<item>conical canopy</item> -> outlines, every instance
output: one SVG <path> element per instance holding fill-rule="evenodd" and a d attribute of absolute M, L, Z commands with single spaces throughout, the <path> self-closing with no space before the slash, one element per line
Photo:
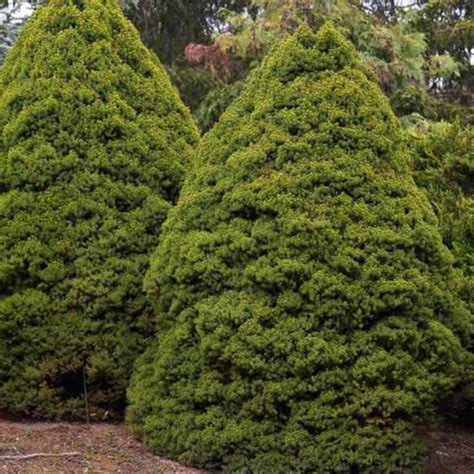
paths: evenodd
<path fill-rule="evenodd" d="M 162 334 L 140 361 L 132 382 L 128 418 L 138 435 L 157 451 L 187 463 L 227 472 L 415 472 L 423 449 L 422 431 L 429 422 L 437 399 L 458 380 L 465 354 L 460 342 L 469 332 L 470 315 L 456 297 L 452 258 L 443 245 L 427 199 L 414 185 L 401 144 L 398 124 L 373 77 L 361 63 L 353 47 L 331 26 L 325 26 L 316 34 L 304 26 L 278 46 L 253 74 L 244 92 L 202 140 L 176 209 L 170 213 L 148 275 L 148 287 L 158 306 Z"/>
<path fill-rule="evenodd" d="M 84 416 L 84 392 L 88 390 L 90 414 L 97 414 L 122 409 L 131 366 L 153 329 L 153 317 L 143 291 L 143 277 L 148 266 L 149 252 L 156 247 L 161 226 L 170 206 L 176 199 L 198 135 L 188 112 L 156 57 L 143 46 L 136 30 L 125 18 L 115 0 L 85 0 L 79 3 L 60 0 L 38 10 L 26 26 L 4 64 L 0 79 L 0 410 L 44 416 Z"/>

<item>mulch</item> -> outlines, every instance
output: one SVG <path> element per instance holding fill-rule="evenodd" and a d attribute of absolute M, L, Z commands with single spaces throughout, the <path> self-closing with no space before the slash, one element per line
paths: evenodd
<path fill-rule="evenodd" d="M 21 422 L 0 420 L 0 456 L 20 456 L 35 453 L 51 454 L 66 453 L 78 453 L 72 456 L 42 457 L 12 460 L 0 460 L 0 473 L 25 473 L 32 474 L 49 473 L 53 474 L 100 473 L 125 473 L 150 474 L 155 473 L 198 474 L 200 471 L 181 466 L 177 463 L 164 459 L 149 452 L 129 434 L 124 426 L 109 424 L 94 424 L 90 425 L 71 423 Z"/>
<path fill-rule="evenodd" d="M 474 426 L 467 424 L 449 424 L 444 426 L 433 434 L 429 458 L 426 470 L 426 474 L 474 474 Z"/>

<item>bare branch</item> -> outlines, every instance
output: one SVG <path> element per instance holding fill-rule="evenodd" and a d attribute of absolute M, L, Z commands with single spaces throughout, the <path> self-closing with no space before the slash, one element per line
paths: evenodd
<path fill-rule="evenodd" d="M 34 453 L 26 455 L 14 455 L 0 456 L 0 460 L 11 460 L 15 461 L 22 460 L 26 460 L 41 457 L 61 457 L 78 456 L 82 455 L 78 452 L 68 452 L 66 453 Z"/>

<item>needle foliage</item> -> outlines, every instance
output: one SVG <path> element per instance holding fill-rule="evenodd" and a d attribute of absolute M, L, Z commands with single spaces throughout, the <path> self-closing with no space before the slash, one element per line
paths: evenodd
<path fill-rule="evenodd" d="M 123 409 L 125 389 L 133 362 L 153 329 L 153 315 L 143 292 L 143 277 L 148 267 L 149 252 L 156 247 L 161 226 L 171 205 L 176 199 L 198 135 L 189 114 L 156 57 L 143 46 L 136 30 L 125 18 L 114 0 L 84 0 L 80 2 L 54 0 L 49 6 L 40 8 L 26 26 L 4 64 L 0 79 L 0 410 L 42 417 L 83 417 L 86 390 L 91 416 L 115 413 Z"/>
<path fill-rule="evenodd" d="M 252 76 L 245 89 L 201 143 L 176 208 L 170 212 L 146 281 L 159 313 L 160 334 L 138 363 L 129 394 L 131 403 L 127 416 L 136 433 L 153 449 L 183 462 L 225 472 L 414 472 L 419 469 L 424 449 L 425 429 L 431 423 L 438 398 L 458 383 L 467 357 L 462 345 L 470 331 L 470 314 L 458 297 L 452 256 L 442 243 L 435 216 L 424 194 L 413 184 L 398 124 L 372 74 L 361 63 L 354 48 L 329 24 L 315 33 L 304 26 L 277 46 Z"/>

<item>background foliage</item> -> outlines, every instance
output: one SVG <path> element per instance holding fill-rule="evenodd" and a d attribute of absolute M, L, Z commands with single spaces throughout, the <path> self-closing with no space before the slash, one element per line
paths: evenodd
<path fill-rule="evenodd" d="M 214 66 L 213 71 L 220 71 L 220 79 L 227 84 L 242 79 L 243 72 L 258 64 L 272 45 L 304 21 L 317 28 L 329 19 L 355 44 L 363 60 L 376 74 L 383 91 L 390 96 L 396 114 L 405 115 L 415 112 L 438 119 L 444 115 L 444 110 L 439 106 L 447 102 L 471 112 L 473 92 L 472 74 L 473 68 L 471 62 L 474 55 L 474 20 L 471 1 L 424 1 L 398 5 L 394 2 L 362 2 L 347 0 L 326 1 L 322 0 L 252 0 L 254 14 L 226 11 L 228 30 L 214 35 L 214 43 L 225 55 L 225 62 L 211 50 L 206 65 L 213 59 L 219 63 Z M 187 59 L 196 60 L 191 54 Z"/>
<path fill-rule="evenodd" d="M 414 164 L 415 178 L 419 186 L 426 190 L 439 219 L 439 224 L 445 243 L 451 250 L 456 259 L 457 265 L 463 272 L 466 278 L 466 299 L 474 304 L 474 160 L 474 128 L 446 122 L 432 123 L 424 121 L 418 121 L 413 124 L 407 126 L 409 134 L 408 144 L 412 147 L 415 159 Z"/>
<path fill-rule="evenodd" d="M 293 31 L 303 20 L 316 27 L 330 20 L 355 44 L 363 59 L 377 74 L 381 88 L 389 95 L 398 116 L 417 112 L 432 120 L 460 118 L 464 123 L 471 123 L 474 92 L 474 17 L 472 2 L 468 0 L 418 0 L 406 1 L 384 0 L 142 0 L 122 0 L 123 9 L 139 30 L 145 44 L 155 52 L 166 66 L 185 103 L 191 107 L 201 128 L 205 130 L 211 126 L 234 97 L 242 79 L 259 63 L 273 43 L 280 40 L 285 33 Z M 25 1 L 4 6 L 3 39 L 0 44 L 5 49 L 13 42 L 17 29 L 25 21 L 12 15 L 21 5 L 31 5 Z"/>

